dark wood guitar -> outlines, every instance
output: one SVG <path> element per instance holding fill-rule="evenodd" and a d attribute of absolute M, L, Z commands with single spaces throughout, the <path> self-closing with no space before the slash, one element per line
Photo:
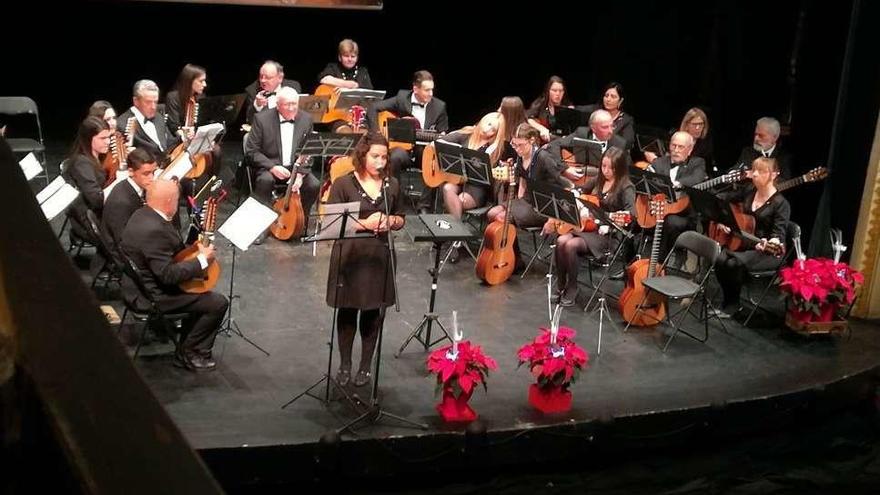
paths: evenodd
<path fill-rule="evenodd" d="M 662 268 L 657 266 L 661 242 L 662 229 L 665 217 L 666 197 L 662 193 L 651 197 L 650 208 L 654 218 L 654 232 L 650 258 L 636 260 L 628 266 L 626 285 L 619 298 L 619 308 L 624 320 L 629 323 L 636 326 L 653 326 L 659 323 L 666 315 L 665 298 L 653 291 L 642 305 L 641 311 L 636 310 L 648 291 L 642 283 L 644 279 L 664 274 Z"/>
<path fill-rule="evenodd" d="M 516 237 L 516 228 L 511 223 L 511 212 L 510 208 L 513 198 L 517 191 L 517 183 L 512 162 L 507 162 L 506 166 L 494 167 L 492 176 L 498 180 L 506 180 L 508 184 L 506 206 L 504 221 L 496 220 L 486 227 L 484 234 L 484 241 L 476 263 L 476 274 L 479 279 L 490 285 L 498 285 L 509 279 L 515 269 L 516 257 L 513 248 Z"/>
<path fill-rule="evenodd" d="M 134 127 L 137 121 L 135 117 L 130 117 L 126 122 L 126 126 L 124 132 L 115 131 L 111 134 L 109 151 L 105 156 L 102 162 L 102 166 L 105 171 L 107 177 L 103 187 L 105 188 L 116 181 L 117 173 L 119 171 L 127 169 L 127 156 L 129 151 L 133 146 L 132 140 L 134 135 Z"/>
<path fill-rule="evenodd" d="M 278 215 L 277 219 L 270 227 L 270 233 L 276 238 L 280 240 L 288 240 L 292 238 L 302 236 L 306 225 L 306 218 L 303 210 L 301 198 L 299 192 L 293 192 L 293 185 L 295 181 L 298 168 L 298 164 L 293 166 L 286 190 L 284 195 L 275 201 L 273 208 Z"/>
<path fill-rule="evenodd" d="M 202 230 L 197 241 L 176 254 L 174 259 L 177 263 L 196 259 L 199 253 L 199 245 L 208 246 L 212 243 L 217 213 L 217 205 L 223 197 L 213 195 L 207 200 L 203 217 Z M 208 266 L 203 271 L 201 276 L 183 282 L 178 286 L 185 292 L 199 294 L 212 290 L 218 282 L 221 272 L 220 265 L 216 258 L 209 262 Z"/>

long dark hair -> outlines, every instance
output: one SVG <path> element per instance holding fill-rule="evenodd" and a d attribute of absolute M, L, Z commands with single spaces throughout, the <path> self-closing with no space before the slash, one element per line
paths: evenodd
<path fill-rule="evenodd" d="M 619 193 L 632 184 L 629 177 L 629 171 L 630 159 L 629 154 L 622 149 L 611 145 L 604 153 L 600 162 L 600 170 L 593 189 L 593 193 L 601 193 L 606 180 L 601 170 L 601 164 L 606 157 L 611 160 L 612 167 L 614 174 L 614 184 L 612 188 L 608 193 L 609 201 L 614 201 Z"/>
<path fill-rule="evenodd" d="M 599 97 L 598 108 L 604 109 L 604 96 L 606 92 L 610 89 L 615 89 L 618 94 L 620 101 L 619 106 L 619 110 L 622 110 L 623 104 L 625 97 L 625 92 L 623 87 L 619 82 L 612 81 L 605 85 L 601 92 Z"/>
<path fill-rule="evenodd" d="M 549 92 L 551 87 L 554 83 L 558 83 L 562 85 L 564 89 L 563 97 L 560 103 L 561 106 L 568 106 L 572 104 L 568 93 L 567 85 L 561 77 L 554 75 L 550 77 L 545 85 L 543 92 L 539 97 L 532 102 L 529 108 L 529 113 L 538 112 L 548 106 L 549 102 Z"/>
<path fill-rule="evenodd" d="M 103 169 L 100 162 L 93 156 L 91 143 L 94 136 L 98 135 L 101 131 L 110 130 L 109 125 L 101 118 L 94 116 L 87 116 L 80 124 L 77 132 L 77 136 L 70 153 L 69 158 L 71 162 L 79 157 L 77 155 L 82 155 L 89 159 L 96 171 L 103 174 Z"/>
<path fill-rule="evenodd" d="M 388 141 L 380 132 L 371 131 L 366 134 L 359 140 L 354 149 L 352 159 L 353 166 L 357 172 L 362 174 L 366 167 L 366 156 L 369 150 L 372 145 L 380 145 L 388 147 Z"/>
<path fill-rule="evenodd" d="M 107 109 L 111 109 L 113 108 L 112 104 L 105 100 L 98 100 L 93 102 L 88 111 L 88 116 L 94 116 L 102 119 L 103 121 Z"/>
<path fill-rule="evenodd" d="M 188 102 L 193 95 L 192 86 L 193 81 L 199 77 L 206 75 L 206 69 L 200 66 L 192 64 L 186 64 L 179 74 L 175 84 L 175 89 L 178 93 L 181 112 L 185 112 L 186 106 Z"/>

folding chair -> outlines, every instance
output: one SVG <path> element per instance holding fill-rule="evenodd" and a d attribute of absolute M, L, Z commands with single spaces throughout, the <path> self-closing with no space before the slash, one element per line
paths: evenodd
<path fill-rule="evenodd" d="M 125 308 L 118 329 L 122 328 L 129 313 L 133 315 L 136 320 L 140 320 L 144 322 L 138 339 L 138 343 L 133 357 L 136 360 L 151 322 L 160 321 L 166 334 L 172 341 L 175 347 L 175 351 L 179 352 L 180 338 L 176 337 L 171 322 L 188 318 L 190 313 L 172 313 L 161 311 L 154 297 L 150 294 L 145 285 L 138 269 L 134 262 L 124 254 L 120 254 L 123 273 L 128 279 L 132 281 L 137 290 L 137 294 L 133 301 L 127 297 L 123 297 Z"/>
<path fill-rule="evenodd" d="M 674 329 L 663 347 L 664 354 L 672 341 L 679 332 L 699 342 L 706 342 L 708 338 L 708 318 L 716 317 L 726 333 L 723 322 L 717 315 L 714 307 L 706 294 L 706 282 L 714 270 L 714 266 L 721 251 L 719 244 L 715 241 L 694 231 L 686 231 L 677 238 L 675 248 L 682 248 L 695 254 L 700 261 L 693 272 L 683 271 L 681 273 L 689 276 L 665 275 L 646 278 L 642 282 L 646 289 L 645 295 L 637 306 L 636 316 L 643 311 L 643 306 L 653 291 L 667 298 L 667 310 L 664 319 L 658 323 L 665 322 Z M 704 336 L 699 337 L 685 330 L 681 324 L 684 318 L 689 314 L 704 321 Z M 669 301 L 679 301 L 688 299 L 686 304 L 673 313 L 669 311 Z M 701 302 L 701 315 L 695 315 L 689 310 L 698 298 Z M 672 249 L 661 266 L 666 266 L 674 250 Z M 624 332 L 633 324 L 629 321 Z"/>
<path fill-rule="evenodd" d="M 105 275 L 103 279 L 105 288 L 109 287 L 110 283 L 115 283 L 121 287 L 121 275 L 119 267 L 120 263 L 116 255 L 106 243 L 98 225 L 97 217 L 92 209 L 86 212 L 87 223 L 86 227 L 90 235 L 95 241 L 96 254 L 101 257 L 101 263 L 91 283 L 90 288 L 95 289 L 98 280 L 102 279 L 102 275 Z"/>
<path fill-rule="evenodd" d="M 13 116 L 20 115 L 32 115 L 36 122 L 38 139 L 28 138 L 8 138 L 6 139 L 13 152 L 17 154 L 38 153 L 40 156 L 40 162 L 43 167 L 43 175 L 48 186 L 49 182 L 49 175 L 46 166 L 46 156 L 41 124 L 37 105 L 31 98 L 24 96 L 8 96 L 6 97 L 0 97 L 0 114 Z M 15 130 L 7 131 L 15 135 Z"/>
<path fill-rule="evenodd" d="M 796 243 L 800 242 L 801 234 L 801 228 L 795 222 L 789 221 L 786 227 L 787 251 L 777 268 L 770 270 L 749 272 L 750 281 L 761 281 L 766 280 L 767 282 L 756 301 L 752 296 L 750 288 L 750 284 L 746 283 L 747 300 L 754 306 L 742 324 L 747 327 L 758 310 L 771 314 L 769 310 L 761 306 L 773 286 L 778 284 L 780 280 L 779 272 L 783 267 L 787 266 L 795 255 L 796 251 L 794 247 Z"/>

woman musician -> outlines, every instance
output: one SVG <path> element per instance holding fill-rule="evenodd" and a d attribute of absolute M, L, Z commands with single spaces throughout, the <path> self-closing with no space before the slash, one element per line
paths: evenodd
<path fill-rule="evenodd" d="M 564 80 L 560 77 L 555 75 L 550 77 L 545 86 L 543 93 L 536 99 L 531 104 L 526 113 L 528 119 L 528 123 L 539 131 L 542 142 L 546 143 L 559 136 L 553 135 L 551 129 L 555 128 L 555 107 L 559 106 L 574 107 L 568 97 Z"/>
<path fill-rule="evenodd" d="M 98 117 L 88 116 L 79 125 L 76 139 L 71 152 L 64 166 L 63 175 L 66 180 L 80 191 L 81 195 L 68 211 L 68 215 L 71 219 L 71 240 L 83 239 L 97 245 L 97 240 L 92 237 L 86 227 L 88 220 L 86 216 L 87 210 L 92 210 L 99 221 L 103 210 L 104 202 L 103 186 L 106 181 L 106 175 L 100 160 L 108 151 L 110 141 L 111 129 L 105 121 Z"/>
<path fill-rule="evenodd" d="M 326 297 L 327 305 L 338 309 L 337 327 L 341 364 L 335 379 L 344 387 L 351 381 L 355 386 L 367 385 L 371 376 L 370 367 L 378 336 L 383 324 L 386 308 L 395 302 L 394 284 L 388 242 L 389 230 L 398 230 L 403 227 L 402 204 L 398 181 L 388 173 L 388 143 L 380 133 L 372 132 L 364 135 L 355 147 L 353 159 L 354 171 L 336 180 L 331 187 L 329 203 L 359 202 L 360 206 L 359 216 L 362 229 L 377 233 L 376 237 L 336 240 L 332 248 Z M 359 325 L 360 329 L 362 348 L 359 370 L 353 380 L 351 376 L 353 340 Z"/>
<path fill-rule="evenodd" d="M 773 158 L 759 157 L 752 164 L 750 175 L 754 188 L 742 189 L 728 198 L 733 202 L 742 201 L 742 209 L 744 213 L 753 216 L 755 220 L 754 236 L 763 240 L 748 250 L 734 252 L 725 247 L 716 265 L 716 274 L 723 293 L 723 301 L 721 309 L 715 313 L 722 318 L 728 318 L 739 309 L 740 292 L 749 271 L 760 271 L 773 270 L 781 264 L 782 258 L 769 253 L 772 247 L 767 245 L 784 246 L 791 209 L 787 200 L 776 190 L 775 181 L 779 174 L 778 162 Z M 722 225 L 718 227 L 725 233 L 731 232 L 727 226 Z"/>
<path fill-rule="evenodd" d="M 173 90 L 166 95 L 166 113 L 167 117 L 166 124 L 170 132 L 177 135 L 184 143 L 188 143 L 194 136 L 198 125 L 197 120 L 198 116 L 195 111 L 196 106 L 204 96 L 204 92 L 207 87 L 206 77 L 207 79 L 206 69 L 200 66 L 192 64 L 186 64 L 179 74 Z M 220 164 L 221 154 L 221 146 L 215 145 L 210 154 L 207 165 L 209 169 L 215 169 Z"/>
<path fill-rule="evenodd" d="M 574 305 L 578 290 L 578 281 L 579 255 L 590 253 L 594 258 L 601 259 L 617 248 L 618 239 L 611 235 L 610 225 L 604 225 L 593 231 L 576 231 L 562 235 L 556 240 L 555 257 L 557 272 L 557 288 L 560 306 L 569 306 Z M 589 194 L 598 198 L 600 208 L 609 214 L 618 225 L 623 226 L 627 224 L 627 217 L 631 218 L 635 216 L 635 189 L 629 177 L 630 158 L 623 149 L 613 146 L 608 148 L 602 156 L 600 174 L 583 188 Z M 555 227 L 556 220 L 550 219 L 545 226 L 545 231 Z M 590 215 L 589 208 L 581 207 L 581 216 Z"/>

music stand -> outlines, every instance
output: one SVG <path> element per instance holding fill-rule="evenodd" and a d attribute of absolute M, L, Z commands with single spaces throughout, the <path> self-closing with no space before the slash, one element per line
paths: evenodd
<path fill-rule="evenodd" d="M 674 202 L 676 198 L 676 193 L 675 188 L 670 177 L 652 172 L 630 165 L 629 172 L 637 194 L 643 194 L 651 196 L 658 194 L 664 194 L 666 198 L 667 202 Z"/>
<path fill-rule="evenodd" d="M 323 213 L 315 216 L 331 218 L 325 225 L 319 220 L 316 225 L 324 225 L 321 229 L 303 239 L 303 242 L 333 241 L 347 239 L 375 237 L 371 232 L 357 232 L 358 227 L 363 227 L 358 218 L 360 207 L 358 201 L 348 203 L 337 203 L 326 205 Z M 331 385 L 349 402 L 353 409 L 358 410 L 354 399 L 344 387 L 340 385 L 332 375 L 332 367 L 334 344 L 334 338 L 338 316 L 338 308 L 334 306 L 328 342 L 329 352 L 326 372 L 318 380 L 288 401 L 282 407 L 282 410 L 303 396 L 308 396 L 320 401 L 326 406 L 330 401 L 330 389 Z M 326 384 L 325 392 L 323 397 L 312 394 L 312 390 L 322 383 Z M 338 298 L 341 285 L 337 279 L 335 300 Z M 341 255 L 337 260 L 336 273 L 340 273 Z"/>
<path fill-rule="evenodd" d="M 600 157 L 603 155 L 602 142 L 594 140 L 576 137 L 572 137 L 572 152 L 577 163 L 593 166 L 599 168 L 602 163 L 590 163 L 590 157 L 594 155 Z M 591 148 L 595 153 L 590 153 Z"/>
<path fill-rule="evenodd" d="M 666 149 L 665 140 L 652 135 L 642 134 L 636 134 L 636 144 L 641 152 L 652 152 L 658 157 L 663 157 L 666 153 Z"/>
<path fill-rule="evenodd" d="M 252 245 L 255 239 L 277 219 L 278 215 L 271 209 L 263 205 L 258 201 L 250 197 L 237 208 L 217 231 L 230 242 L 232 249 L 232 257 L 228 297 L 229 301 L 228 313 L 220 328 L 228 337 L 233 333 L 269 357 L 270 353 L 246 336 L 235 320 L 232 312 L 234 299 L 241 297 L 234 294 L 234 285 L 237 248 L 244 252 Z"/>
<path fill-rule="evenodd" d="M 438 166 L 442 172 L 461 177 L 467 182 L 478 185 L 491 186 L 492 182 L 490 159 L 489 154 L 483 151 L 474 150 L 440 140 L 434 141 Z"/>
<path fill-rule="evenodd" d="M 335 133 L 327 132 L 323 133 L 315 132 L 310 132 L 301 146 L 298 153 L 302 155 L 315 156 L 336 156 L 349 155 L 357 143 L 361 136 L 357 134 L 345 133 Z"/>
<path fill-rule="evenodd" d="M 551 133 L 559 135 L 568 135 L 574 132 L 579 127 L 585 127 L 589 125 L 589 114 L 578 109 L 559 106 L 554 106 L 555 124 L 555 128 L 551 130 Z"/>
<path fill-rule="evenodd" d="M 403 143 L 415 144 L 416 138 L 416 126 L 418 122 L 413 119 L 394 118 L 396 119 L 388 119 L 386 122 L 388 140 L 391 141 Z"/>
<path fill-rule="evenodd" d="M 415 218 L 409 217 L 404 228 L 414 242 L 432 242 L 435 253 L 433 268 L 428 270 L 432 278 L 430 297 L 427 311 L 420 322 L 412 331 L 394 355 L 398 357 L 412 340 L 416 339 L 423 347 L 426 352 L 434 345 L 444 340 L 452 340 L 448 332 L 439 320 L 439 315 L 435 311 L 436 294 L 440 272 L 440 253 L 443 242 L 452 241 L 466 241 L 473 238 L 474 234 L 467 227 L 464 223 L 448 214 L 423 214 Z M 431 339 L 432 326 L 435 321 L 442 332 L 442 336 L 433 341 Z M 422 331 L 426 332 L 423 338 Z"/>
<path fill-rule="evenodd" d="M 355 106 L 359 106 L 366 107 L 377 101 L 379 101 L 385 98 L 386 91 L 382 90 L 374 90 L 359 88 L 353 89 L 340 89 L 335 108 L 345 110 Z"/>
<path fill-rule="evenodd" d="M 731 207 L 730 203 L 707 191 L 700 190 L 690 187 L 684 187 L 693 208 L 697 214 L 707 220 L 722 224 L 730 228 L 732 235 L 739 235 L 741 232 Z"/>
<path fill-rule="evenodd" d="M 213 123 L 221 123 L 225 125 L 236 121 L 246 98 L 246 93 L 241 93 L 237 94 L 208 96 L 199 99 L 199 117 L 197 122 L 197 126 Z"/>
<path fill-rule="evenodd" d="M 300 95 L 298 105 L 300 110 L 310 114 L 312 117 L 314 122 L 319 123 L 323 121 L 323 117 L 329 110 L 329 101 L 330 97 L 327 95 Z"/>

